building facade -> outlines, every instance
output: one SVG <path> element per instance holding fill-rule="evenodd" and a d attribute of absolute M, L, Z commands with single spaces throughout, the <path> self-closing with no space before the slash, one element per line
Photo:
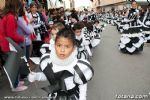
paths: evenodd
<path fill-rule="evenodd" d="M 117 10 L 121 10 L 125 8 L 130 8 L 131 6 L 129 0 L 93 0 L 93 8 L 97 8 L 97 10 L 101 9 L 102 10 L 108 11 L 113 9 Z M 145 5 L 149 5 L 148 4 L 147 0 L 136 0 L 140 7 L 141 5 L 143 9 L 144 6 L 145 8 Z"/>
<path fill-rule="evenodd" d="M 120 10 L 124 8 L 125 7 L 127 7 L 126 0 L 100 0 L 100 5 L 99 3 L 96 7 L 102 8 L 103 10 L 108 11 L 114 9 Z M 99 0 L 95 0 L 98 2 L 99 2 Z"/>

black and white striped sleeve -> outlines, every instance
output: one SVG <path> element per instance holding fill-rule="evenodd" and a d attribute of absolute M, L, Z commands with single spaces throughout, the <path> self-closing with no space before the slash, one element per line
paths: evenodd
<path fill-rule="evenodd" d="M 85 60 L 78 60 L 78 62 L 74 68 L 75 71 L 74 78 L 75 83 L 79 84 L 82 85 L 80 84 L 85 84 L 92 79 L 93 75 L 94 75 L 94 71 L 89 62 Z"/>

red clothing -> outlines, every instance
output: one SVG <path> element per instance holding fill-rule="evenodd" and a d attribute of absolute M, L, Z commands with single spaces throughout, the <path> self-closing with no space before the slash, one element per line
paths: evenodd
<path fill-rule="evenodd" d="M 9 37 L 17 43 L 22 43 L 24 40 L 24 38 L 20 35 L 17 33 L 17 29 L 18 25 L 17 27 L 17 21 L 14 15 L 10 13 L 8 14 L 1 19 L 0 24 L 0 47 L 3 52 L 9 52 L 10 50 L 8 40 L 7 42 L 6 37 Z"/>

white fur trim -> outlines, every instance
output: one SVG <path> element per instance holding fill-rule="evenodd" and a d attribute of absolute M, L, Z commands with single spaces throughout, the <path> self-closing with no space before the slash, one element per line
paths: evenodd
<path fill-rule="evenodd" d="M 70 64 L 76 60 L 77 58 L 76 59 L 77 52 L 77 48 L 75 48 L 73 52 L 72 52 L 68 58 L 64 59 L 57 58 L 59 57 L 57 55 L 54 47 L 51 51 L 50 55 L 51 57 L 52 63 L 57 65 L 60 66 L 66 66 Z"/>

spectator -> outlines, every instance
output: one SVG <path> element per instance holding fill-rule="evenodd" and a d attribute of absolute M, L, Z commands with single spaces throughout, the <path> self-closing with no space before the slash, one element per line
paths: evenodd
<path fill-rule="evenodd" d="M 20 1 L 18 0 L 5 0 L 5 5 L 2 9 L 0 15 L 1 20 L 0 27 L 0 35 L 1 37 L 0 48 L 3 53 L 3 55 L 1 55 L 5 62 L 7 58 L 11 52 L 9 47 L 9 43 L 6 39 L 6 37 L 9 37 L 10 38 L 18 44 L 21 43 L 25 42 L 24 41 L 24 40 L 23 36 L 19 35 L 17 32 L 17 28 L 18 28 L 17 24 L 18 10 L 20 5 Z M 24 83 L 23 81 L 19 81 L 19 76 L 18 74 L 18 79 L 16 79 L 16 84 L 15 88 L 12 88 L 12 91 L 16 92 L 18 91 L 22 91 L 27 89 L 27 86 L 24 86 L 23 83 Z"/>
<path fill-rule="evenodd" d="M 40 16 L 40 15 L 37 10 L 37 6 L 36 3 L 32 2 L 34 3 L 31 3 L 30 8 L 31 11 L 28 16 L 31 21 L 31 23 L 34 29 L 35 33 L 37 37 L 36 40 L 35 40 L 31 43 L 33 43 L 33 49 L 32 56 L 36 56 L 40 57 L 41 56 L 40 53 L 39 49 L 43 43 L 44 41 L 44 39 L 47 34 L 47 30 L 45 24 L 42 20 Z"/>
<path fill-rule="evenodd" d="M 32 25 L 31 25 L 29 20 L 25 14 L 25 10 L 23 6 L 21 6 L 19 10 L 18 21 L 17 20 L 18 24 L 18 31 L 19 35 L 22 35 L 23 36 L 25 40 L 24 43 L 20 44 L 21 46 L 21 47 L 26 48 L 25 52 L 26 50 L 26 56 L 28 61 L 29 59 L 29 50 L 31 43 L 30 34 L 33 33 L 34 33 L 34 29 L 33 29 Z"/>

